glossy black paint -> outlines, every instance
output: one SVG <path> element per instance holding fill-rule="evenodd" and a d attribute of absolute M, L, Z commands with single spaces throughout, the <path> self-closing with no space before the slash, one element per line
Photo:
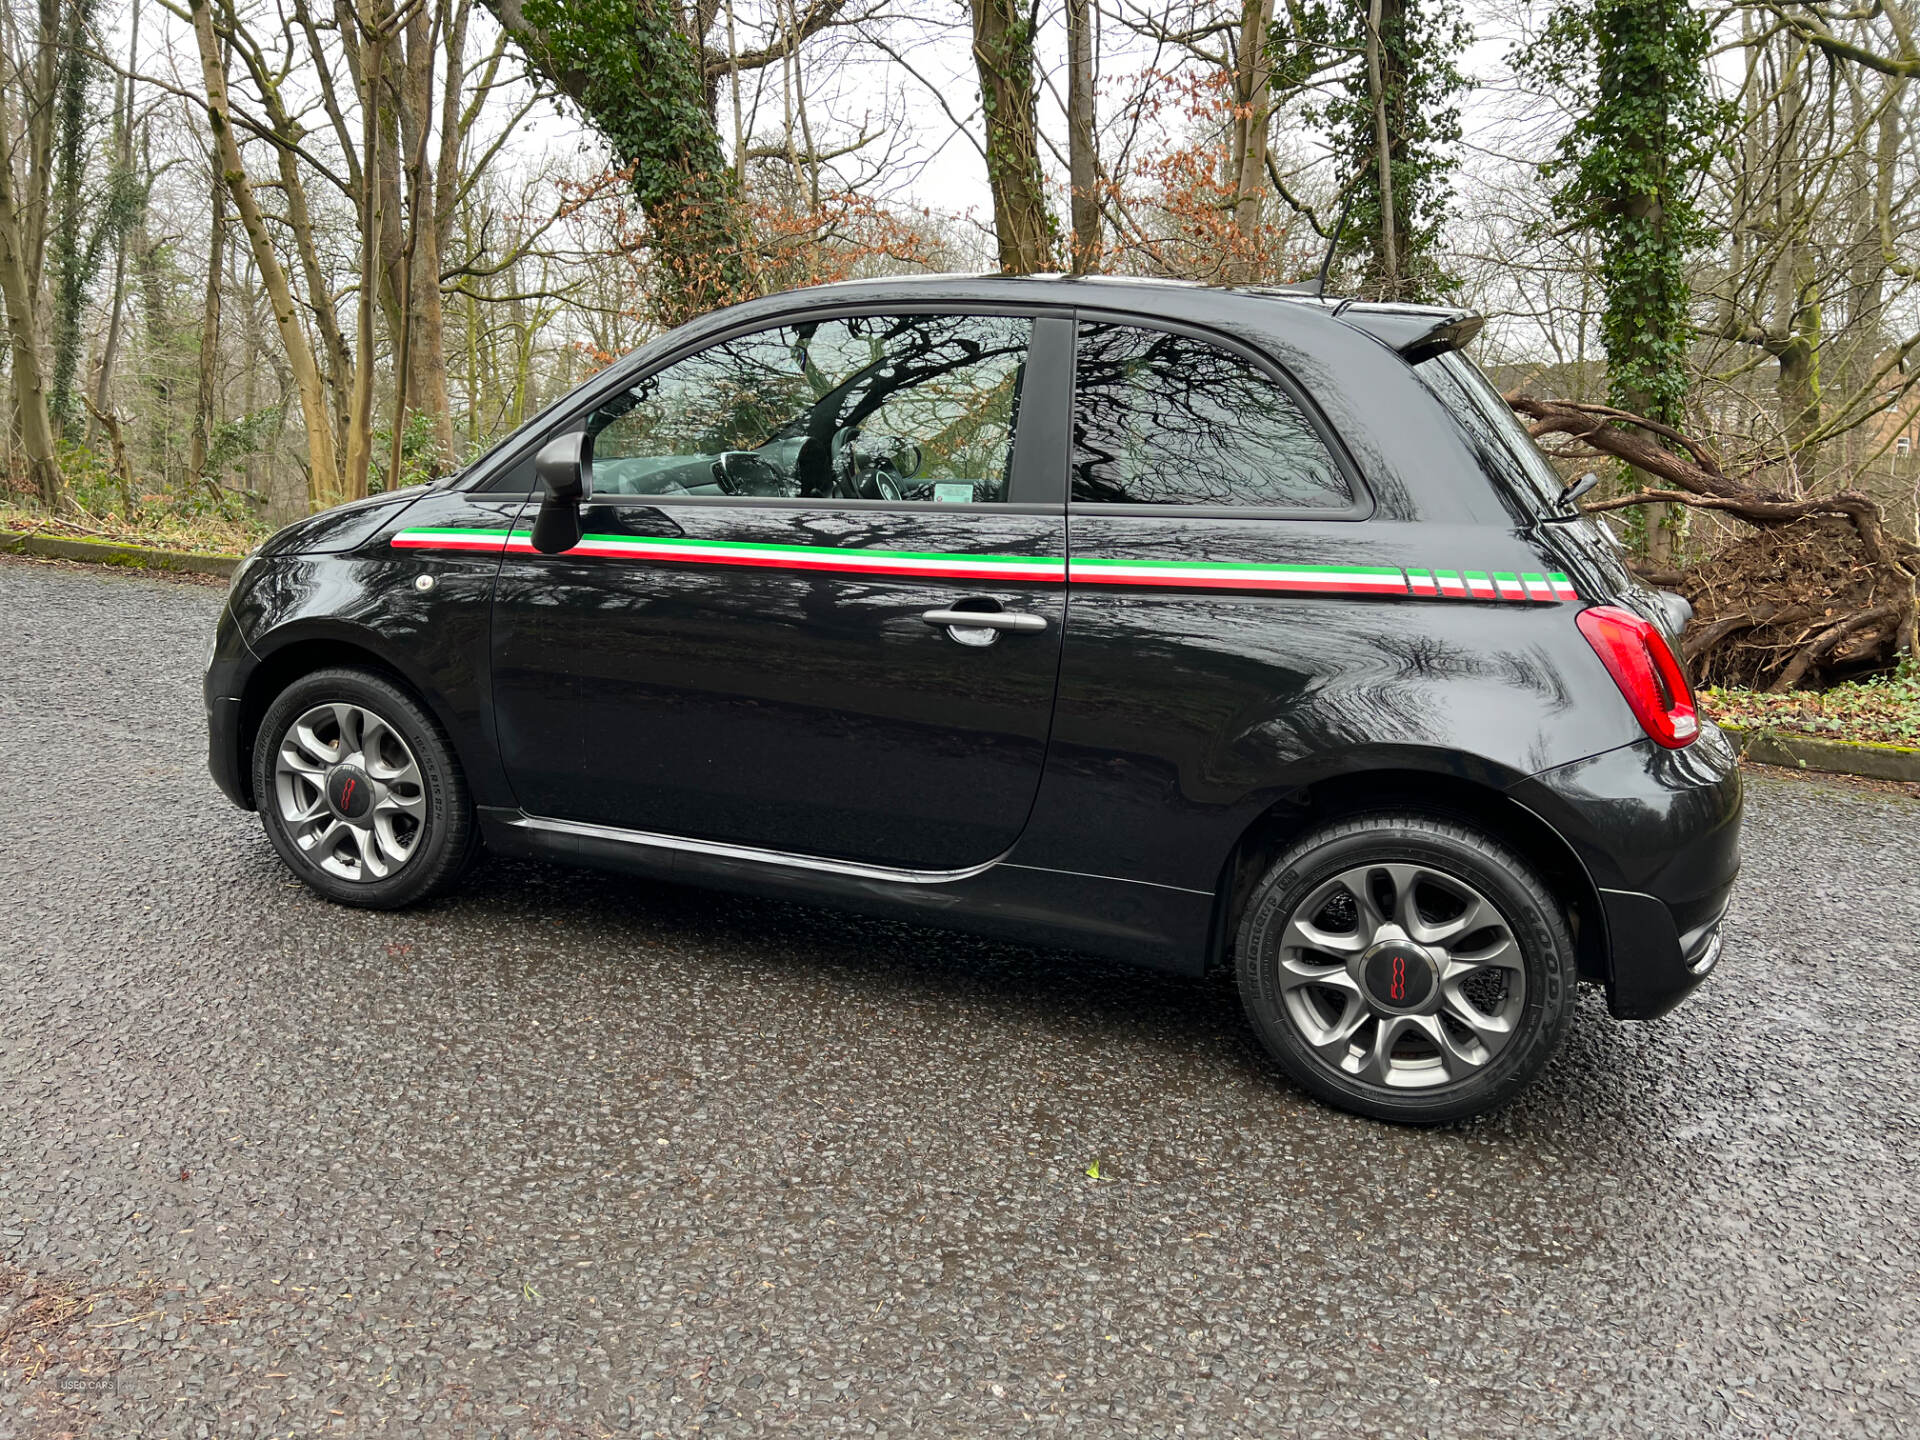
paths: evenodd
<path fill-rule="evenodd" d="M 493 621 L 494 698 L 502 757 L 516 802 L 529 813 L 934 871 L 964 868 L 1003 856 L 1018 839 L 1040 783 L 1065 617 L 1065 584 L 866 576 L 831 572 L 511 554 L 500 571 Z M 1060 514 L 905 507 L 896 510 L 647 505 L 623 501 L 585 506 L 586 533 L 864 549 L 1059 556 L 1064 536 Z M 1037 614 L 1048 624 L 1040 634 L 1005 634 L 983 649 L 964 646 L 921 620 L 924 611 L 957 606 Z"/>
<path fill-rule="evenodd" d="M 638 377 L 717 338 L 806 315 L 968 308 L 1036 319 L 1020 411 L 1017 504 L 968 508 L 852 501 L 590 497 L 584 530 L 606 534 L 992 554 L 1569 573 L 1585 602 L 1632 603 L 1619 560 L 1586 522 L 1545 523 L 1490 475 L 1469 434 L 1394 348 L 1459 320 L 1444 312 L 1339 314 L 1332 303 L 1123 282 L 943 278 L 853 284 L 750 302 L 668 334 L 582 387 L 453 481 L 283 531 L 237 582 L 208 676 L 212 769 L 224 792 L 244 804 L 250 728 L 277 687 L 311 664 L 362 655 L 416 688 L 462 757 L 490 845 L 505 851 L 876 910 L 1194 971 L 1218 953 L 1236 878 L 1262 846 L 1359 795 L 1413 804 L 1432 794 L 1538 843 L 1580 917 L 1584 973 L 1607 983 L 1616 1014 L 1657 1014 L 1705 973 L 1698 954 L 1738 869 L 1739 778 L 1716 731 L 1677 753 L 1648 742 L 1573 621 L 1579 605 L 887 577 L 510 553 L 395 550 L 400 528 L 530 526 L 533 452 Z M 1066 504 L 1075 317 L 1168 325 L 1241 347 L 1293 387 L 1364 500 L 1349 513 L 1264 513 Z M 1047 629 L 964 648 L 918 617 L 961 599 L 1044 616 Z M 679 847 L 615 831 L 716 843 Z M 855 864 L 802 868 L 794 856 Z"/>

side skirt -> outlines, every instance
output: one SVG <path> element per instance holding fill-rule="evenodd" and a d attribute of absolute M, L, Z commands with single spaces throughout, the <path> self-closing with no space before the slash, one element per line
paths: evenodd
<path fill-rule="evenodd" d="M 915 871 L 529 815 L 516 809 L 482 807 L 478 812 L 486 844 L 496 853 L 600 869 L 620 874 L 821 905 L 993 936 L 1026 944 L 1077 949 L 1144 967 L 1198 975 L 1203 969 L 1214 898 L 1212 893 L 1025 865 L 1004 856 L 975 867 L 953 871 Z"/>

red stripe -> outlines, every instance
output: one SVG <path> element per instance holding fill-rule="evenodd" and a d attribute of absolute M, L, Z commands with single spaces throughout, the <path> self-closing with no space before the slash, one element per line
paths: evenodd
<path fill-rule="evenodd" d="M 758 557 L 641 553 L 627 547 L 599 547 L 583 544 L 562 553 L 567 557 L 620 558 L 696 564 L 841 572 L 846 574 L 938 578 L 998 578 L 1031 582 L 1059 579 L 1058 573 L 1036 574 L 1008 573 L 1010 567 L 983 564 L 977 567 L 918 567 L 880 562 L 850 562 L 846 560 L 811 559 L 793 556 Z M 529 544 L 515 543 L 515 553 L 536 553 Z"/>
<path fill-rule="evenodd" d="M 393 547 L 402 548 L 494 549 L 503 546 L 507 535 L 503 531 L 498 539 L 461 538 L 443 537 L 419 538 L 397 535 L 389 542 Z"/>

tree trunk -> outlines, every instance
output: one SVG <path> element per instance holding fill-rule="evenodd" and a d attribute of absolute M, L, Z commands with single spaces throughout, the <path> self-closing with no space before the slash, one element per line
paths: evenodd
<path fill-rule="evenodd" d="M 342 492 L 345 499 L 363 498 L 367 493 L 373 441 L 372 431 L 377 299 L 388 229 L 397 223 L 397 209 L 388 211 L 388 190 L 380 142 L 386 121 L 380 102 L 389 38 L 386 32 L 362 23 L 362 33 L 348 42 L 361 44 L 362 166 L 360 284 L 357 300 L 358 355 L 346 432 Z"/>
<path fill-rule="evenodd" d="M 221 311 L 221 284 L 224 267 L 227 192 L 215 164 L 211 194 L 211 226 L 199 353 L 195 416 L 190 442 L 188 472 L 191 483 L 206 484 L 206 467 L 215 415 Z"/>
<path fill-rule="evenodd" d="M 5 92 L 0 92 L 0 145 L 9 147 L 0 157 L 0 300 L 5 300 L 8 329 L 8 377 L 13 387 L 13 422 L 19 431 L 19 445 L 27 460 L 27 480 L 43 506 L 53 512 L 64 507 L 68 497 L 60 477 L 60 461 L 54 457 L 54 423 L 46 402 L 46 379 L 40 370 L 38 280 L 33 233 L 34 213 L 43 213 L 48 195 L 47 172 L 30 164 L 24 178 L 34 183 L 39 194 L 17 195 L 13 170 L 13 106 Z"/>
<path fill-rule="evenodd" d="M 1257 278 L 1264 257 L 1257 253 L 1257 237 L 1262 217 L 1272 104 L 1271 95 L 1272 70 L 1267 46 L 1273 15 L 1273 0 L 1243 0 L 1233 91 L 1232 185 L 1234 197 L 1234 228 L 1239 241 L 1236 251 L 1228 260 L 1226 275 L 1232 283 L 1245 283 Z"/>
<path fill-rule="evenodd" d="M 1804 483 L 1814 478 L 1818 449 L 1809 440 L 1821 417 L 1819 365 L 1822 321 L 1820 300 L 1809 231 L 1813 207 L 1806 192 L 1804 147 L 1807 143 L 1807 77 L 1802 57 L 1791 56 L 1782 79 L 1780 143 L 1776 163 L 1776 225 L 1783 242 L 1776 266 L 1775 324 L 1786 341 L 1775 351 L 1778 365 L 1776 390 L 1785 438 L 1796 472 Z"/>
<path fill-rule="evenodd" d="M 89 248 L 83 238 L 83 185 L 88 159 L 86 137 L 92 126 L 88 91 L 94 65 L 86 43 L 98 0 L 66 0 L 58 53 L 57 144 L 52 191 L 52 367 L 49 409 L 56 431 L 64 435 L 79 411 L 73 399 L 81 346 L 81 322 L 91 275 Z"/>
<path fill-rule="evenodd" d="M 1025 274 L 1048 270 L 1054 265 L 1056 226 L 1046 200 L 1039 155 L 1035 113 L 1033 38 L 1026 7 L 1017 0 L 971 0 L 973 49 L 985 113 L 987 173 L 993 200 L 1000 270 L 1009 274 Z"/>
<path fill-rule="evenodd" d="M 298 308 L 241 160 L 230 117 L 225 76 L 215 38 L 209 0 L 190 0 L 192 21 L 200 54 L 209 120 L 222 173 L 268 296 L 277 329 L 301 399 L 309 459 L 308 485 L 309 503 L 318 509 L 337 504 L 343 497 L 338 453 L 324 385 L 300 320 Z"/>
<path fill-rule="evenodd" d="M 1680 531 L 1685 522 L 1685 512 L 1679 507 L 1669 503 L 1650 503 L 1642 508 L 1644 530 L 1643 549 L 1647 565 L 1657 569 L 1674 568 L 1680 561 Z M 1650 396 L 1632 387 L 1615 387 L 1612 399 L 1617 408 L 1636 414 L 1652 415 L 1656 412 Z M 1658 478 L 1638 469 L 1623 465 L 1630 490 L 1646 489 Z"/>
<path fill-rule="evenodd" d="M 27 477 L 41 505 L 52 511 L 64 508 L 64 486 L 55 454 L 52 424 L 34 331 L 35 302 L 18 244 L 17 229 L 8 214 L 0 213 L 0 297 L 5 299 L 10 341 L 10 377 L 15 409 L 15 420 L 27 466 Z M 8 209 L 8 196 L 0 193 L 0 211 Z"/>
<path fill-rule="evenodd" d="M 445 369 L 443 305 L 439 277 L 443 221 L 439 209 L 443 196 L 450 204 L 451 192 L 441 182 L 448 165 L 458 165 L 458 110 L 449 108 L 442 118 L 440 168 L 437 174 L 428 151 L 434 122 L 433 91 L 436 59 L 434 39 L 440 25 L 429 23 L 424 6 L 407 28 L 405 67 L 394 67 L 402 79 L 398 120 L 400 193 L 406 206 L 405 223 L 392 226 L 402 245 L 399 279 L 410 297 L 400 324 L 393 331 L 397 378 L 405 381 L 396 399 L 395 436 L 405 429 L 399 417 L 404 412 L 426 414 L 432 424 L 435 468 L 451 460 L 453 443 Z M 459 94 L 465 9 L 461 9 L 448 33 L 448 95 Z"/>
<path fill-rule="evenodd" d="M 1069 269 L 1079 275 L 1097 269 L 1101 244 L 1093 59 L 1090 0 L 1067 0 L 1068 68 L 1067 118 L 1072 242 Z"/>
<path fill-rule="evenodd" d="M 1366 47 L 1369 87 L 1372 104 L 1379 197 L 1379 250 L 1381 298 L 1397 301 L 1401 286 L 1398 219 L 1392 175 L 1393 127 L 1390 112 L 1390 90 L 1383 31 L 1385 20 L 1383 0 L 1370 0 Z"/>

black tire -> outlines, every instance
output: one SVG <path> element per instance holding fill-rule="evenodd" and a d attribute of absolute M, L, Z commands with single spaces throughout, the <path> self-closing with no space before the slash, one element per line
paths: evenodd
<path fill-rule="evenodd" d="M 1559 1045 L 1571 1020 L 1577 989 L 1576 950 L 1561 907 L 1536 874 L 1503 844 L 1462 824 L 1412 811 L 1346 817 L 1299 840 L 1280 855 L 1253 889 L 1238 927 L 1235 964 L 1243 1005 L 1267 1049 L 1301 1087 L 1332 1105 L 1375 1119 L 1418 1124 L 1441 1123 L 1483 1114 L 1507 1103 L 1536 1077 Z M 1478 1048 L 1487 1058 L 1475 1069 L 1448 1058 L 1412 1015 L 1393 1024 L 1403 1037 L 1384 1048 L 1395 1082 L 1380 1084 L 1369 1040 L 1394 1034 L 1377 1028 L 1393 1015 L 1361 965 L 1331 974 L 1340 955 L 1296 942 L 1289 987 L 1281 986 L 1283 937 L 1297 909 L 1314 900 L 1313 933 L 1347 940 L 1336 924 L 1351 910 L 1355 938 L 1367 922 L 1355 907 L 1348 878 L 1359 871 L 1374 890 L 1373 913 L 1383 917 L 1398 882 L 1379 865 L 1412 865 L 1421 877 L 1409 883 L 1425 926 L 1427 905 L 1478 890 L 1507 931 L 1503 945 L 1499 924 L 1461 934 L 1457 965 L 1480 953 L 1505 955 L 1505 965 L 1485 967 L 1508 1027 L 1491 1050 L 1457 1017 L 1460 999 L 1421 978 L 1433 1022 L 1458 1049 Z M 1349 954 L 1377 954 L 1391 966 L 1395 940 L 1383 939 L 1364 951 L 1357 937 L 1344 945 Z M 1367 1011 L 1346 1051 L 1337 1037 L 1356 1010 Z M 1308 969 L 1338 982 L 1323 988 L 1292 978 Z M 1309 1042 L 1311 1026 L 1334 1016 L 1319 1032 L 1326 1054 Z M 1448 957 L 1445 947 L 1413 947 L 1420 955 Z M 1515 974 L 1524 982 L 1518 995 L 1511 988 Z M 1448 891 L 1445 880 L 1462 884 L 1462 892 Z"/>
<path fill-rule="evenodd" d="M 454 748 L 415 697 L 385 676 L 361 669 L 333 668 L 312 673 L 293 682 L 274 699 L 263 717 L 255 739 L 252 761 L 253 793 L 269 839 L 290 870 L 317 893 L 337 903 L 368 909 L 398 909 L 443 892 L 456 883 L 478 851 L 478 834 L 468 788 Z M 383 878 L 349 878 L 325 869 L 297 843 L 289 820 L 282 812 L 276 776 L 277 758 L 295 723 L 315 707 L 332 704 L 355 706 L 372 713 L 403 740 L 420 772 L 417 790 L 425 798 L 425 818 L 408 822 L 411 852 Z"/>

